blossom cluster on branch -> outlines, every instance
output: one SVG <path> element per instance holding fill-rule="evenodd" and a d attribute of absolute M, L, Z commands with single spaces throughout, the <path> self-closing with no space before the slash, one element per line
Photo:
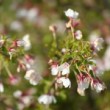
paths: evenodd
<path fill-rule="evenodd" d="M 72 84 L 71 85 L 70 74 L 74 74 L 77 84 L 77 92 L 82 96 L 86 95 L 85 94 L 85 90 L 89 88 L 89 86 L 98 93 L 102 91 L 106 88 L 105 84 L 100 79 L 98 75 L 100 71 L 98 70 L 98 66 L 96 65 L 95 58 L 97 56 L 97 52 L 101 50 L 102 48 L 103 39 L 99 37 L 95 40 L 92 42 L 82 40 L 83 36 L 82 31 L 77 29 L 77 28 L 80 23 L 79 17 L 79 13 L 70 9 L 68 9 L 68 10 L 64 12 L 67 18 L 68 18 L 68 22 L 65 24 L 67 35 L 67 36 L 62 38 L 59 40 L 57 36 L 57 26 L 53 25 L 49 26 L 49 30 L 52 32 L 53 36 L 53 41 L 51 42 L 51 46 L 50 50 L 48 54 L 50 59 L 48 63 L 50 67 L 50 72 L 53 77 L 53 81 L 49 81 L 52 82 L 50 86 L 46 92 L 38 98 L 38 102 L 41 103 L 48 105 L 52 103 L 52 102 L 55 103 L 56 101 L 55 95 L 57 94 L 56 91 L 60 88 L 64 87 L 65 88 L 71 88 Z M 4 69 L 6 70 L 8 74 L 10 79 L 10 83 L 14 85 L 15 84 L 19 81 L 19 78 L 15 77 L 10 71 L 9 66 L 8 68 L 10 62 L 16 61 L 18 65 L 17 66 L 17 71 L 19 74 L 22 70 L 26 72 L 25 73 L 24 78 L 30 82 L 30 84 L 35 85 L 33 86 L 38 85 L 38 84 L 41 80 L 42 83 L 43 78 L 36 70 L 33 65 L 35 65 L 35 58 L 30 55 L 26 54 L 26 51 L 30 49 L 31 48 L 31 44 L 29 39 L 29 35 L 25 35 L 22 39 L 18 40 L 12 40 L 10 37 L 6 36 L 0 36 L 0 62 L 3 62 L 2 66 L 0 63 L 0 72 L 3 68 Z M 27 96 L 27 95 L 21 95 L 24 94 L 20 91 L 16 91 L 14 94 L 14 97 L 20 100 L 23 100 L 23 102 L 27 107 L 28 103 L 32 103 L 30 101 L 26 102 L 24 101 Z M 2 81 L 0 81 L 0 92 L 4 92 L 4 89 Z M 31 93 L 28 94 L 30 100 L 32 98 L 30 94 Z"/>
<path fill-rule="evenodd" d="M 79 14 L 78 12 L 71 10 L 73 9 L 69 9 L 63 13 L 67 16 L 69 21 L 66 23 L 67 33 L 68 31 L 68 36 L 63 38 L 63 40 L 58 42 L 56 39 L 57 39 L 56 34 L 56 30 L 54 27 L 56 26 L 53 26 L 53 30 L 55 31 L 52 31 L 52 27 L 51 30 L 53 33 L 54 41 L 53 40 L 54 44 L 53 46 L 54 50 L 52 48 L 51 50 L 50 55 L 51 59 L 50 59 L 49 63 L 51 67 L 51 73 L 54 77 L 55 75 L 55 90 L 56 88 L 64 86 L 65 88 L 69 87 L 70 89 L 71 85 L 71 82 L 69 78 L 70 73 L 71 74 L 74 74 L 76 78 L 77 84 L 77 91 L 80 95 L 84 96 L 85 95 L 85 91 L 89 86 L 90 85 L 92 90 L 96 90 L 96 92 L 100 92 L 106 88 L 105 84 L 100 80 L 97 74 L 100 74 L 96 64 L 95 57 L 97 56 L 97 52 L 101 50 L 102 48 L 103 39 L 99 37 L 100 38 L 95 39 L 93 42 L 85 41 L 82 39 L 83 35 L 81 31 L 82 30 L 77 30 L 77 27 L 80 23 L 79 17 L 78 19 Z"/>

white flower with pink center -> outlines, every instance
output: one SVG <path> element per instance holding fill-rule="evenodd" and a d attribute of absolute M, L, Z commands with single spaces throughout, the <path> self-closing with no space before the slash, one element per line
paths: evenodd
<path fill-rule="evenodd" d="M 94 91 L 95 89 L 97 93 L 98 93 L 105 89 L 106 88 L 104 83 L 97 78 L 96 79 L 92 79 L 91 83 L 91 87 Z"/>
<path fill-rule="evenodd" d="M 73 9 L 68 9 L 68 10 L 64 12 L 67 17 L 75 19 L 78 18 L 79 14 L 78 12 L 71 10 Z"/>
<path fill-rule="evenodd" d="M 42 104 L 48 105 L 52 103 L 56 103 L 56 100 L 54 96 L 52 95 L 45 94 L 43 95 L 42 95 L 38 98 L 38 102 Z"/>
<path fill-rule="evenodd" d="M 27 69 L 31 69 L 29 68 L 33 67 L 31 66 L 35 64 L 35 59 L 31 56 L 27 54 L 26 54 L 24 58 L 23 59 L 25 65 Z"/>
<path fill-rule="evenodd" d="M 85 94 L 85 89 L 87 89 L 89 87 L 90 79 L 88 75 L 87 74 L 83 74 L 81 73 L 77 75 L 77 80 L 78 86 L 77 91 L 80 95 L 84 96 Z"/>
<path fill-rule="evenodd" d="M 93 50 L 95 50 L 99 51 L 103 48 L 102 45 L 102 43 L 105 41 L 101 38 L 98 38 L 92 42 L 92 46 Z"/>
<path fill-rule="evenodd" d="M 61 77 L 56 80 L 57 84 L 58 84 L 62 85 L 66 88 L 70 87 L 69 88 L 71 87 L 71 82 L 69 78 L 63 77 Z"/>
<path fill-rule="evenodd" d="M 33 95 L 32 97 L 33 92 L 30 92 L 33 90 L 27 90 L 23 92 L 23 91 L 18 90 L 14 92 L 13 95 L 18 101 L 17 105 L 19 109 L 19 110 L 23 110 L 25 107 L 29 107 L 33 102 Z"/>
<path fill-rule="evenodd" d="M 61 71 L 63 76 L 64 75 L 71 73 L 70 72 L 70 65 L 66 62 L 64 63 L 63 64 L 59 66 L 59 71 Z"/>
<path fill-rule="evenodd" d="M 37 85 L 42 78 L 40 75 L 35 72 L 35 70 L 31 69 L 29 71 L 28 69 L 25 75 L 25 79 L 29 80 L 30 84 L 35 85 Z"/>

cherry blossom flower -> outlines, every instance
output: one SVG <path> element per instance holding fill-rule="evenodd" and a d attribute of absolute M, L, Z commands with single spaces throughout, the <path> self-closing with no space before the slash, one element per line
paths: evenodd
<path fill-rule="evenodd" d="M 20 47 L 25 45 L 25 42 L 23 40 L 19 40 L 17 41 L 16 42 L 17 46 Z"/>
<path fill-rule="evenodd" d="M 69 78 L 63 77 L 59 77 L 61 78 L 57 78 L 56 83 L 61 85 L 65 87 L 66 88 L 70 87 L 69 88 L 71 87 L 71 82 Z"/>
<path fill-rule="evenodd" d="M 16 31 L 21 32 L 23 30 L 23 26 L 21 22 L 19 21 L 13 21 L 10 26 L 10 28 L 12 31 Z"/>
<path fill-rule="evenodd" d="M 0 92 L 3 93 L 4 91 L 4 87 L 1 81 L 0 84 Z"/>
<path fill-rule="evenodd" d="M 20 72 L 22 68 L 24 70 L 28 70 L 32 68 L 33 68 L 34 65 L 36 65 L 35 62 L 36 64 L 35 59 L 33 56 L 26 54 L 23 58 L 18 60 L 18 63 L 17 72 Z"/>
<path fill-rule="evenodd" d="M 27 16 L 28 10 L 24 8 L 20 8 L 17 12 L 16 16 L 19 18 L 25 18 Z"/>
<path fill-rule="evenodd" d="M 96 65 L 89 65 L 89 68 L 88 69 L 93 71 L 94 75 L 99 76 L 103 74 L 105 70 L 104 64 L 103 60 L 99 59 L 97 59 L 94 61 L 92 62 Z"/>
<path fill-rule="evenodd" d="M 78 41 L 79 40 L 82 38 L 82 32 L 79 30 L 78 29 L 75 33 L 75 37 Z"/>
<path fill-rule="evenodd" d="M 95 79 L 92 79 L 91 83 L 91 87 L 94 91 L 95 89 L 97 93 L 98 93 L 105 89 L 106 88 L 104 83 L 97 78 L 93 78 Z"/>
<path fill-rule="evenodd" d="M 67 17 L 75 19 L 78 18 L 79 14 L 78 12 L 71 10 L 73 9 L 67 9 L 69 10 L 65 11 L 65 14 Z"/>
<path fill-rule="evenodd" d="M 26 67 L 26 69 L 30 69 L 35 63 L 35 59 L 31 56 L 27 54 L 26 54 L 23 59 L 23 61 Z"/>
<path fill-rule="evenodd" d="M 29 10 L 25 8 L 22 8 L 18 10 L 16 16 L 19 18 L 23 18 L 30 22 L 35 22 L 37 20 L 35 19 L 39 17 L 38 16 L 39 10 L 36 8 L 30 8 Z"/>
<path fill-rule="evenodd" d="M 31 89 L 27 90 L 26 89 L 26 93 L 25 91 L 18 90 L 13 93 L 13 95 L 17 100 L 18 98 L 18 102 L 17 105 L 20 110 L 22 110 L 26 107 L 29 107 L 33 102 L 33 98 L 32 94 L 35 92 L 35 89 L 33 93 L 33 90 Z"/>
<path fill-rule="evenodd" d="M 14 97 L 18 98 L 22 95 L 22 91 L 18 90 L 14 92 L 13 95 Z"/>
<path fill-rule="evenodd" d="M 77 90 L 78 93 L 83 96 L 85 95 L 85 91 L 84 93 L 85 89 L 87 89 L 89 87 L 90 79 L 88 75 L 87 74 L 83 74 L 81 73 L 76 76 L 77 78 L 78 87 Z"/>
<path fill-rule="evenodd" d="M 57 75 L 58 73 L 58 64 L 52 64 L 51 69 L 51 74 L 53 75 Z"/>
<path fill-rule="evenodd" d="M 39 10 L 36 8 L 30 8 L 32 9 L 28 10 L 28 12 L 26 16 L 26 19 L 31 22 L 35 22 L 37 18 Z"/>
<path fill-rule="evenodd" d="M 36 70 L 31 69 L 29 70 L 27 70 L 25 76 L 24 75 L 25 79 L 29 80 L 30 84 L 35 85 L 37 85 L 42 78 L 39 74 L 34 71 Z"/>
<path fill-rule="evenodd" d="M 24 48 L 26 51 L 30 49 L 31 47 L 31 43 L 29 38 L 29 34 L 27 34 L 23 36 L 24 46 Z"/>
<path fill-rule="evenodd" d="M 45 94 L 43 95 L 42 95 L 38 98 L 38 102 L 42 104 L 48 105 L 52 103 L 56 103 L 56 100 L 54 96 L 53 95 Z"/>
<path fill-rule="evenodd" d="M 63 76 L 64 75 L 71 73 L 70 72 L 70 65 L 66 62 L 64 63 L 63 64 L 59 66 L 59 71 L 61 71 Z"/>
<path fill-rule="evenodd" d="M 104 41 L 102 38 L 98 38 L 94 40 L 91 44 L 93 50 L 96 51 L 100 51 L 102 48 L 102 44 Z"/>
<path fill-rule="evenodd" d="M 29 80 L 31 76 L 31 74 L 35 72 L 33 69 L 31 70 L 27 70 L 26 74 L 25 75 L 25 79 Z"/>

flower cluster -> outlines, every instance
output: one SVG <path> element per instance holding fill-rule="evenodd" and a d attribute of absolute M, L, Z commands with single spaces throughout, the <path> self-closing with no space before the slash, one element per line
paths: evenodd
<path fill-rule="evenodd" d="M 17 103 L 18 109 L 22 110 L 26 107 L 32 106 L 31 105 L 34 103 L 33 100 L 34 102 L 33 97 L 32 95 L 36 92 L 35 89 L 31 89 L 33 88 L 26 90 L 27 91 L 16 90 L 13 94 L 13 96 L 17 99 Z"/>
<path fill-rule="evenodd" d="M 8 79 L 9 84 L 12 85 L 17 85 L 20 81 L 21 78 L 17 75 L 13 75 L 11 71 L 10 72 L 9 64 L 13 62 L 12 61 L 16 60 L 16 63 L 18 63 L 17 69 L 16 69 L 19 74 L 22 70 L 26 72 L 24 78 L 25 76 L 25 79 L 29 80 L 29 82 L 33 85 L 37 85 L 42 78 L 40 74 L 37 73 L 39 72 L 35 72 L 37 71 L 33 68 L 33 64 L 34 66 L 36 62 L 35 63 L 35 58 L 30 55 L 26 54 L 25 52 L 31 48 L 31 43 L 29 38 L 29 34 L 25 34 L 27 35 L 24 35 L 22 39 L 18 40 L 11 40 L 13 39 L 7 36 L 0 36 L 0 59 L 2 63 L 3 61 L 3 63 L 0 68 L 1 70 L 4 69 L 5 69 L 8 74 L 9 78 Z M 4 91 L 4 87 L 1 79 L 0 82 L 0 92 L 3 92 Z M 7 60 L 8 59 L 10 60 Z"/>
<path fill-rule="evenodd" d="M 33 67 L 35 64 L 35 58 L 34 58 L 31 56 L 26 54 L 23 58 L 18 60 L 19 65 L 18 63 L 18 65 L 17 72 L 21 72 L 19 71 L 24 70 L 26 72 L 24 78 L 25 76 L 25 79 L 29 80 L 30 84 L 35 85 L 37 85 L 42 78 L 41 76 Z"/>
<path fill-rule="evenodd" d="M 69 9 L 63 13 L 67 16 L 69 20 L 66 24 L 66 26 L 69 35 L 65 38 L 64 37 L 64 41 L 62 41 L 59 43 L 55 41 L 53 42 L 56 43 L 56 47 L 53 48 L 55 49 L 52 54 L 50 54 L 51 59 L 49 62 L 49 63 L 51 66 L 51 73 L 54 77 L 55 75 L 55 81 L 54 83 L 56 88 L 64 86 L 66 88 L 71 87 L 71 82 L 69 78 L 69 74 L 74 74 L 76 78 L 78 87 L 77 88 L 77 92 L 82 96 L 86 95 L 85 94 L 85 90 L 90 87 L 88 86 L 90 85 L 92 90 L 96 90 L 96 92 L 100 92 L 106 88 L 105 84 L 98 78 L 98 74 L 101 74 L 101 71 L 98 70 L 98 65 L 96 64 L 95 57 L 98 51 L 100 51 L 102 48 L 103 39 L 101 38 L 100 37 L 91 42 L 82 40 L 83 35 L 80 29 L 78 31 L 76 27 L 79 25 L 80 21 L 78 17 L 79 15 L 79 13 L 78 12 L 71 10 L 73 9 Z M 64 44 L 60 43 L 63 42 L 64 42 Z M 56 53 L 56 50 L 58 51 Z M 56 32 L 55 30 L 54 33 Z"/>
<path fill-rule="evenodd" d="M 23 36 L 23 38 L 19 40 L 14 40 L 10 37 L 9 36 L 5 36 L 1 35 L 0 38 L 0 65 L 1 63 L 0 67 L 0 71 L 1 70 L 5 69 L 8 74 L 9 78 L 8 80 L 9 84 L 14 85 L 18 84 L 20 80 L 20 79 L 17 75 L 13 75 L 9 68 L 10 64 L 11 63 L 15 60 L 17 61 L 19 57 L 23 56 L 25 51 L 26 50 L 30 49 L 31 45 L 29 38 L 29 35 L 27 35 Z M 2 83 L 2 79 L 0 85 L 0 89 L 2 93 L 4 91 L 4 87 Z"/>
<path fill-rule="evenodd" d="M 38 98 L 38 102 L 42 104 L 48 105 L 52 103 L 56 103 L 56 100 L 54 96 L 53 95 L 45 94 L 43 95 L 42 95 Z"/>
<path fill-rule="evenodd" d="M 70 88 L 71 87 L 71 83 L 68 77 L 70 72 L 70 68 L 69 70 L 70 65 L 66 62 L 62 64 L 59 66 L 57 66 L 59 65 L 53 62 L 53 64 L 51 66 L 51 74 L 56 76 L 55 80 L 57 81 L 55 83 L 56 87 L 60 86 L 64 86 L 65 88 L 69 87 Z"/>

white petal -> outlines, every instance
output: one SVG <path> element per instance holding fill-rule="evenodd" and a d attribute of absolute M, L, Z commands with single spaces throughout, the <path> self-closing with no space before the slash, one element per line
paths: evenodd
<path fill-rule="evenodd" d="M 75 11 L 71 10 L 73 9 L 67 9 L 69 10 L 65 11 L 65 15 L 68 17 L 75 18 L 76 19 L 79 15 L 79 13 Z"/>
<path fill-rule="evenodd" d="M 70 72 L 70 65 L 66 62 L 64 63 L 61 65 L 60 65 L 58 69 L 60 70 L 58 71 L 61 71 L 63 76 L 64 75 L 71 73 Z"/>
<path fill-rule="evenodd" d="M 98 91 L 98 93 L 105 89 L 105 86 L 99 83 L 99 85 L 98 83 L 95 87 L 97 93 Z"/>
<path fill-rule="evenodd" d="M 52 102 L 56 103 L 56 101 L 55 97 L 51 95 L 48 95 L 44 94 L 46 95 L 42 95 L 38 98 L 38 102 L 46 105 L 53 103 Z"/>
<path fill-rule="evenodd" d="M 26 43 L 22 40 L 18 40 L 20 41 L 17 41 L 17 46 L 24 46 L 25 44 Z"/>
<path fill-rule="evenodd" d="M 21 99 L 22 102 L 25 106 L 26 107 L 30 105 L 32 101 L 32 96 L 26 95 L 27 96 L 22 96 Z"/>
<path fill-rule="evenodd" d="M 22 91 L 18 90 L 13 93 L 14 97 L 18 98 L 22 95 Z"/>
<path fill-rule="evenodd" d="M 56 66 L 53 65 L 51 68 L 51 74 L 53 75 L 57 75 L 58 73 L 58 66 L 54 65 Z"/>
<path fill-rule="evenodd" d="M 82 32 L 79 30 L 78 30 L 75 32 L 76 36 L 75 36 L 77 40 L 80 40 L 82 37 Z"/>
<path fill-rule="evenodd" d="M 69 87 L 70 88 L 71 87 L 71 83 L 69 79 L 67 78 L 66 77 L 64 81 L 63 79 L 63 85 L 65 88 Z"/>
<path fill-rule="evenodd" d="M 10 28 L 11 30 L 21 32 L 23 30 L 23 26 L 21 22 L 17 21 L 13 21 L 10 26 Z"/>
<path fill-rule="evenodd" d="M 36 72 L 32 69 L 30 70 L 28 70 L 25 75 L 25 77 L 24 75 L 25 79 L 29 80 L 32 74 L 32 73 Z"/>
<path fill-rule="evenodd" d="M 31 8 L 28 12 L 26 17 L 28 17 L 26 19 L 31 22 L 34 22 L 36 19 L 38 14 L 38 10 L 35 8 Z"/>
<path fill-rule="evenodd" d="M 37 85 L 40 81 L 42 78 L 39 74 L 35 73 L 31 75 L 30 83 L 33 85 Z"/>
<path fill-rule="evenodd" d="M 85 96 L 85 90 L 83 89 L 77 88 L 77 92 L 82 96 Z"/>
<path fill-rule="evenodd" d="M 89 87 L 89 81 L 87 79 L 83 79 L 85 80 L 79 82 L 78 84 L 78 88 L 81 89 L 85 90 L 86 89 Z"/>
<path fill-rule="evenodd" d="M 71 83 L 69 79 L 69 78 L 62 77 L 57 79 L 57 83 L 62 84 L 65 88 L 69 87 L 70 88 L 71 87 Z"/>
<path fill-rule="evenodd" d="M 29 50 L 31 47 L 30 39 L 29 38 L 29 34 L 26 34 L 23 38 L 24 43 L 25 42 L 24 48 L 25 50 Z"/>
<path fill-rule="evenodd" d="M 97 38 L 93 43 L 94 46 L 99 52 L 102 48 L 102 43 L 105 41 L 101 38 Z"/>

